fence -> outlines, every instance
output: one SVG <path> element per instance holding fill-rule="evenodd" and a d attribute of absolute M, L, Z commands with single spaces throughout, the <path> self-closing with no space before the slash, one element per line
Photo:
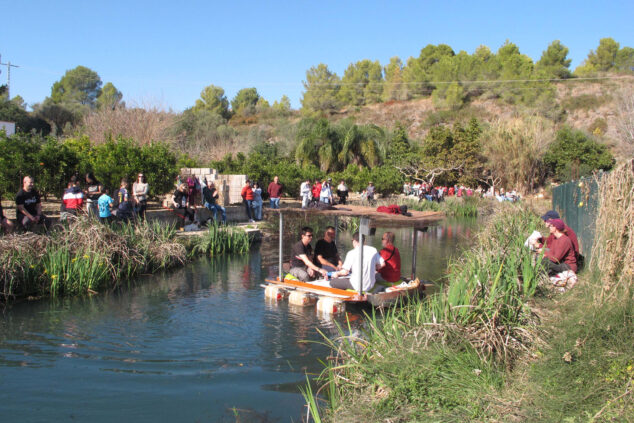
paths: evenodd
<path fill-rule="evenodd" d="M 581 252 L 584 256 L 589 257 L 592 250 L 595 233 L 595 224 L 598 207 L 598 182 L 599 177 L 587 177 L 565 183 L 554 188 L 553 187 L 552 198 L 553 209 L 557 210 L 567 225 L 574 230 L 578 238 Z"/>

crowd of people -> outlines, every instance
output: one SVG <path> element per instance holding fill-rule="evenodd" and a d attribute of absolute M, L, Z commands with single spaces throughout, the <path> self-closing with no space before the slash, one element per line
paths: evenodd
<path fill-rule="evenodd" d="M 467 197 L 494 198 L 501 202 L 506 201 L 515 202 L 520 200 L 520 194 L 515 190 L 506 192 L 504 188 L 496 190 L 492 187 L 488 189 L 483 188 L 480 184 L 476 189 L 462 185 L 444 186 L 435 186 L 427 182 L 411 181 L 413 182 L 405 181 L 402 192 L 404 195 L 414 197 L 420 200 L 436 201 L 439 202 L 448 197 Z"/>
<path fill-rule="evenodd" d="M 363 264 L 360 264 L 361 245 L 359 241 L 359 233 L 354 233 L 352 237 L 353 249 L 348 252 L 342 262 L 335 242 L 336 232 L 334 226 L 327 226 L 322 239 L 318 240 L 313 253 L 312 242 L 314 233 L 311 227 L 302 227 L 300 238 L 292 247 L 289 273 L 299 280 L 306 282 L 321 277 L 329 281 L 330 287 L 341 289 L 352 289 L 356 290 L 360 287 L 365 292 L 372 291 L 377 292 L 386 287 L 401 283 L 401 263 L 400 252 L 394 244 L 395 236 L 393 232 L 385 232 L 382 237 L 382 244 L 383 248 L 379 251 L 370 245 L 364 244 L 363 249 Z"/>
<path fill-rule="evenodd" d="M 144 220 L 149 192 L 149 186 L 144 175 L 139 172 L 138 179 L 132 185 L 131 192 L 127 179 L 123 178 L 114 198 L 110 196 L 110 191 L 99 182 L 92 173 L 87 173 L 83 180 L 76 175 L 71 177 L 66 188 L 61 195 L 60 220 L 64 221 L 82 215 L 98 218 L 102 222 L 111 222 L 115 217 L 122 221 L 137 220 Z M 35 179 L 30 176 L 25 176 L 22 181 L 22 187 L 15 196 L 16 210 L 16 225 L 5 216 L 0 203 L 0 223 L 5 232 L 11 232 L 15 229 L 29 231 L 41 226 L 48 230 L 52 220 L 43 213 L 41 195 L 35 187 Z"/>
<path fill-rule="evenodd" d="M 301 184 L 300 189 L 300 196 L 302 200 L 302 208 L 321 207 L 328 207 L 336 204 L 347 205 L 349 194 L 349 190 L 344 180 L 341 180 L 339 184 L 334 188 L 332 178 L 326 178 L 324 179 L 315 179 L 313 183 L 308 179 Z M 375 187 L 371 180 L 361 194 L 361 200 L 373 204 L 375 199 Z"/>

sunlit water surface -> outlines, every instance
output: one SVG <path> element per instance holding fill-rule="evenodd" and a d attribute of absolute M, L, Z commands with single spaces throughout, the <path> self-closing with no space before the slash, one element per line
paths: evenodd
<path fill-rule="evenodd" d="M 314 308 L 296 308 L 284 303 L 272 304 L 266 302 L 260 285 L 266 277 L 277 275 L 276 258 L 267 253 L 277 248 L 266 245 L 242 257 L 198 260 L 184 268 L 163 274 L 143 277 L 135 284 L 118 292 L 90 297 L 16 304 L 5 309 L 0 319 L 0 422 L 88 421 L 95 422 L 129 421 L 142 422 L 173 421 L 257 421 L 300 421 L 304 403 L 298 388 L 305 383 L 307 373 L 318 373 L 323 368 L 319 361 L 329 354 L 328 348 L 315 342 L 323 339 L 316 329 L 333 338 L 337 333 L 333 320 L 319 319 Z M 418 235 L 417 273 L 424 279 L 436 280 L 445 272 L 447 258 L 457 253 L 458 245 L 464 245 L 476 222 L 444 222 Z M 411 267 L 411 231 L 398 228 L 396 244 L 402 250 L 404 275 Z M 350 235 L 340 234 L 340 250 L 350 248 Z M 358 325 L 363 320 L 358 310 L 348 315 Z M 378 248 L 382 230 L 372 241 Z"/>

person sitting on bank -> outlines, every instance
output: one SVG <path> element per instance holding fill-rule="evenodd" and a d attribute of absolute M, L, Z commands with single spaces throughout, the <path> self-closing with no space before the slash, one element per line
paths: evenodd
<path fill-rule="evenodd" d="M 62 220 L 66 220 L 71 217 L 75 217 L 82 212 L 84 204 L 84 194 L 79 185 L 78 177 L 72 176 L 68 184 L 67 189 L 63 192 L 60 219 Z"/>
<path fill-rule="evenodd" d="M 574 248 L 572 242 L 568 236 L 564 233 L 565 225 L 563 221 L 559 219 L 551 219 L 546 222 L 550 232 L 555 238 L 546 249 L 544 255 L 542 262 L 549 276 L 570 270 L 577 273 L 577 263 Z M 540 252 L 543 250 L 537 250 Z"/>
<path fill-rule="evenodd" d="M 226 224 L 226 209 L 218 204 L 219 196 L 218 190 L 215 187 L 215 183 L 209 179 L 207 182 L 207 186 L 204 187 L 202 192 L 204 205 L 210 212 L 213 212 L 213 219 L 217 222 L 217 212 L 220 211 L 223 224 Z"/>
<path fill-rule="evenodd" d="M 6 233 L 10 233 L 13 231 L 14 227 L 13 223 L 4 215 L 2 206 L 1 201 L 1 197 L 0 199 L 0 227 L 3 228 Z"/>
<path fill-rule="evenodd" d="M 17 223 L 19 227 L 25 230 L 30 230 L 36 225 L 43 224 L 47 230 L 50 225 L 50 221 L 42 212 L 42 208 L 40 194 L 34 187 L 34 179 L 30 176 L 25 176 L 23 179 L 23 186 L 17 194 L 16 197 L 16 211 Z"/>
<path fill-rule="evenodd" d="M 181 183 L 174 193 L 172 200 L 172 205 L 174 209 L 178 210 L 183 212 L 183 224 L 187 218 L 190 222 L 194 222 L 195 215 L 194 211 L 190 209 L 189 196 L 189 186 L 185 183 Z"/>
<path fill-rule="evenodd" d="M 352 237 L 353 248 L 347 254 L 341 270 L 333 273 L 330 282 L 330 287 L 341 289 L 350 289 L 357 290 L 361 280 L 361 288 L 363 292 L 367 292 L 373 289 L 376 282 L 376 271 L 382 268 L 385 264 L 384 260 L 375 248 L 369 245 L 363 245 L 363 272 L 359 266 L 359 258 L 360 250 L 359 233 L 355 232 Z M 342 278 L 339 276 L 345 276 L 350 274 L 350 278 Z M 361 279 L 361 273 L 363 273 L 363 277 Z"/>
<path fill-rule="evenodd" d="M 386 282 L 393 284 L 400 281 L 401 277 L 401 260 L 400 253 L 397 247 L 394 246 L 395 234 L 392 232 L 385 232 L 382 237 L 382 243 L 383 247 L 379 253 L 386 264 L 378 271 L 377 280 L 382 282 Z"/>
<path fill-rule="evenodd" d="M 343 264 L 340 258 L 335 241 L 336 232 L 334 226 L 328 226 L 325 231 L 323 239 L 318 240 L 315 249 L 315 258 L 314 263 L 318 266 L 328 271 L 336 271 L 341 269 Z"/>
<path fill-rule="evenodd" d="M 576 257 L 578 260 L 580 255 L 578 239 L 574 231 L 564 222 L 564 233 L 571 241 L 573 245 Z M 544 244 L 548 249 L 556 237 L 551 233 L 546 239 L 542 238 L 538 239 L 534 246 L 536 250 L 543 248 Z M 560 219 L 560 216 L 558 212 L 554 210 L 548 210 L 541 218 L 544 222 L 548 222 L 548 220 L 555 219 Z"/>
<path fill-rule="evenodd" d="M 325 277 L 327 276 L 327 271 L 315 265 L 311 260 L 313 253 L 311 243 L 313 236 L 313 230 L 309 227 L 303 227 L 301 231 L 301 239 L 293 245 L 291 252 L 290 269 L 289 273 L 297 278 L 301 281 L 305 282 L 315 278 L 318 273 Z"/>

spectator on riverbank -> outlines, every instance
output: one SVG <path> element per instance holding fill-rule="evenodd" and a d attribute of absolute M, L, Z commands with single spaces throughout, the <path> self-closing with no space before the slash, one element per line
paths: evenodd
<path fill-rule="evenodd" d="M 376 282 L 376 272 L 384 266 L 384 260 L 375 248 L 367 244 L 363 246 L 363 268 L 360 267 L 359 258 L 360 250 L 359 233 L 355 232 L 352 237 L 353 249 L 348 252 L 341 269 L 333 274 L 333 278 L 330 282 L 330 287 L 341 289 L 349 289 L 358 290 L 360 282 L 362 292 L 368 292 L 373 288 Z M 345 276 L 350 274 L 350 278 L 342 278 L 339 276 Z"/>
<path fill-rule="evenodd" d="M 279 183 L 279 177 L 275 175 L 273 181 L 269 185 L 267 191 L 269 196 L 270 204 L 271 209 L 279 209 L 280 200 L 282 193 L 283 185 Z"/>
<path fill-rule="evenodd" d="M 551 219 L 546 222 L 550 232 L 554 236 L 554 240 L 551 242 L 549 247 L 545 250 L 542 262 L 550 277 L 551 276 L 570 270 L 576 273 L 577 269 L 577 263 L 575 251 L 572 242 L 568 236 L 564 233 L 565 225 L 563 221 L 559 219 Z"/>
<path fill-rule="evenodd" d="M 263 203 L 262 194 L 262 190 L 258 182 L 254 182 L 252 190 L 253 190 L 253 209 L 254 213 L 253 214 L 254 220 L 258 221 L 262 221 L 262 211 Z"/>
<path fill-rule="evenodd" d="M 300 189 L 300 196 L 302 200 L 302 208 L 307 208 L 309 205 L 312 199 L 312 188 L 310 183 L 310 179 L 306 179 L 306 181 L 301 184 Z"/>
<path fill-rule="evenodd" d="M 253 198 L 254 200 L 253 190 L 251 186 L 251 180 L 247 179 L 241 191 L 241 196 L 243 199 L 243 203 L 244 203 L 248 219 L 251 223 L 255 222 L 253 218 Z"/>
<path fill-rule="evenodd" d="M 186 182 L 188 187 L 188 194 L 189 204 L 191 208 L 195 209 L 198 203 L 198 199 L 200 191 L 200 185 L 199 181 L 197 177 L 193 175 L 189 175 Z"/>
<path fill-rule="evenodd" d="M 132 192 L 134 207 L 136 214 L 141 220 L 145 220 L 145 216 L 147 207 L 147 201 L 149 193 L 149 186 L 147 182 L 146 178 L 143 173 L 139 173 L 138 176 L 137 181 L 135 181 L 132 188 Z"/>
<path fill-rule="evenodd" d="M 194 211 L 190 209 L 189 194 L 189 188 L 187 183 L 182 183 L 175 191 L 173 195 L 172 202 L 173 209 L 183 212 L 183 216 L 179 215 L 183 220 L 184 225 L 186 218 L 190 222 L 194 222 L 195 215 Z"/>
<path fill-rule="evenodd" d="M 218 190 L 215 187 L 215 183 L 211 180 L 207 180 L 207 186 L 203 188 L 202 192 L 204 205 L 211 212 L 213 212 L 213 218 L 217 223 L 217 212 L 220 211 L 221 213 L 222 223 L 226 224 L 226 209 L 218 204 L 219 196 Z"/>
<path fill-rule="evenodd" d="M 1 197 L 0 199 L 0 227 L 3 228 L 6 233 L 10 233 L 13 231 L 14 227 L 13 223 L 5 216 L 3 210 L 1 202 Z"/>
<path fill-rule="evenodd" d="M 311 244 L 313 236 L 313 230 L 309 227 L 303 227 L 301 230 L 301 239 L 293 245 L 291 252 L 290 269 L 289 273 L 304 282 L 314 278 L 319 272 L 323 277 L 327 277 L 327 271 L 317 266 L 312 262 L 313 252 Z"/>
<path fill-rule="evenodd" d="M 379 253 L 383 259 L 385 264 L 380 270 L 376 280 L 392 283 L 398 282 L 401 278 L 401 260 L 400 253 L 397 247 L 394 246 L 395 234 L 388 231 L 383 234 L 382 239 L 382 248 Z"/>
<path fill-rule="evenodd" d="M 108 189 L 104 189 L 104 191 L 101 195 L 97 201 L 98 207 L 98 214 L 100 222 L 105 224 L 112 222 L 112 204 L 114 203 L 114 199 L 109 195 L 110 193 Z"/>
<path fill-rule="evenodd" d="M 97 203 L 99 198 L 103 192 L 103 185 L 97 180 L 93 174 L 89 172 L 85 176 L 86 187 L 85 191 L 86 203 L 86 210 L 89 216 L 94 216 L 95 218 L 98 214 L 98 205 Z"/>
<path fill-rule="evenodd" d="M 39 224 L 44 225 L 47 230 L 50 225 L 50 221 L 42 212 L 41 198 L 39 193 L 34 187 L 34 179 L 30 176 L 25 176 L 23 179 L 23 183 L 22 187 L 18 192 L 16 196 L 16 214 L 18 227 L 19 227 L 25 230 L 30 230 Z"/>
<path fill-rule="evenodd" d="M 312 198 L 315 203 L 319 202 L 320 200 L 320 196 L 322 188 L 322 184 L 320 180 L 316 178 L 312 188 Z"/>
<path fill-rule="evenodd" d="M 340 258 L 335 241 L 336 232 L 334 226 L 328 226 L 324 233 L 324 237 L 316 242 L 314 263 L 318 266 L 329 271 L 335 271 L 340 270 L 343 263 Z"/>
<path fill-rule="evenodd" d="M 372 181 L 371 180 L 368 184 L 368 186 L 366 189 L 366 197 L 369 203 L 373 204 L 375 197 L 375 188 Z"/>
<path fill-rule="evenodd" d="M 81 213 L 82 209 L 83 209 L 85 196 L 79 185 L 78 177 L 72 176 L 62 196 L 62 201 L 60 215 L 60 220 L 66 220 L 72 216 L 76 216 Z"/>
<path fill-rule="evenodd" d="M 339 198 L 339 204 L 343 204 L 344 206 L 347 202 L 347 198 L 349 193 L 347 185 L 346 185 L 344 180 L 341 180 L 340 184 L 337 187 L 337 191 L 336 191 Z"/>
<path fill-rule="evenodd" d="M 564 222 L 564 228 L 563 233 L 571 240 L 575 252 L 576 258 L 579 258 L 580 254 L 578 239 L 575 232 Z M 548 249 L 556 237 L 551 233 L 546 239 L 542 238 L 538 239 L 536 244 L 533 246 L 537 249 L 541 249 L 545 245 Z M 546 223 L 552 219 L 561 219 L 559 213 L 554 210 L 550 210 L 540 217 Z"/>
<path fill-rule="evenodd" d="M 320 193 L 319 196 L 319 200 L 321 203 L 333 205 L 333 200 L 331 184 L 331 179 L 327 179 L 329 180 L 324 180 L 323 184 L 322 182 Z"/>
<path fill-rule="evenodd" d="M 117 198 L 118 202 L 117 209 L 117 217 L 119 221 L 127 222 L 134 218 L 134 209 L 128 188 L 129 188 L 129 184 L 126 177 L 121 180 L 120 188 L 117 193 Z"/>

